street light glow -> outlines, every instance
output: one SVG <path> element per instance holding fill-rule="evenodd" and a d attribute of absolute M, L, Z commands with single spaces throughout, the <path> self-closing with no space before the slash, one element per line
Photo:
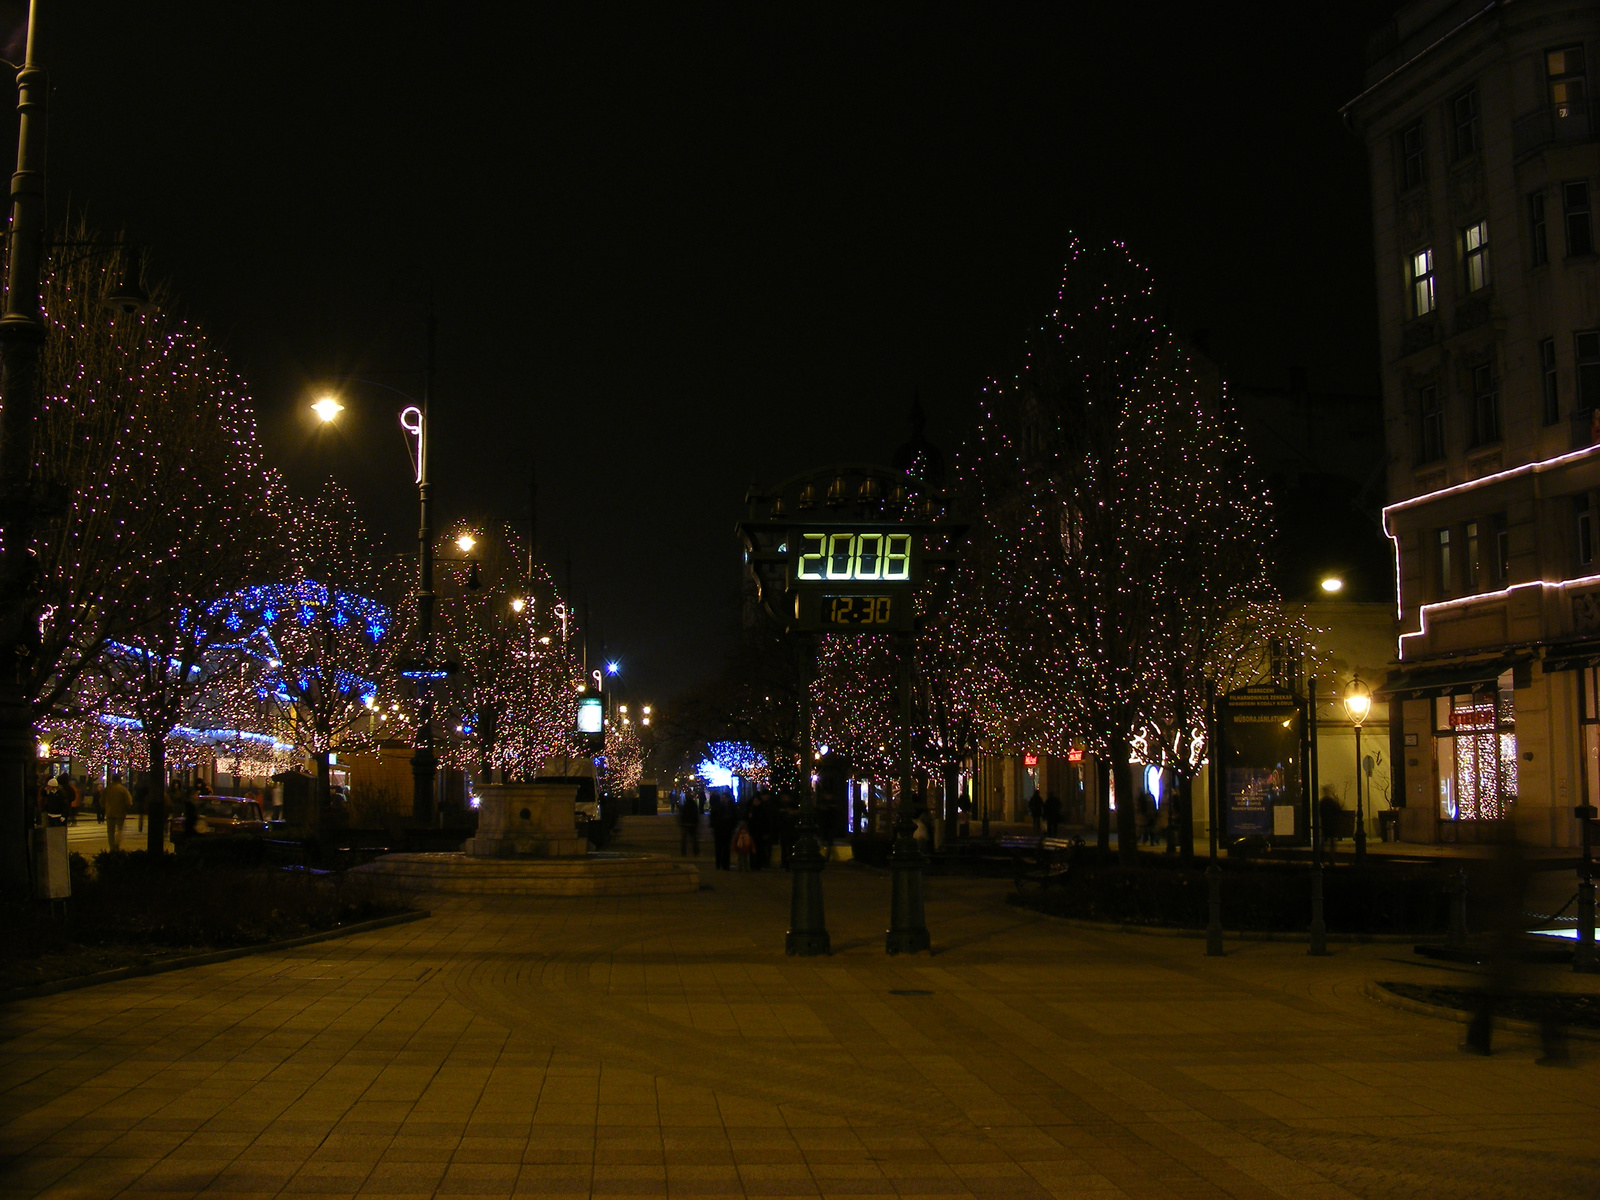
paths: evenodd
<path fill-rule="evenodd" d="M 463 533 L 455 539 L 456 546 L 464 553 L 470 553 L 476 543 L 475 537 L 470 533 Z"/>
<path fill-rule="evenodd" d="M 523 598 L 518 597 L 511 600 L 511 608 L 514 613 L 520 614 L 525 610 L 526 602 Z"/>
<path fill-rule="evenodd" d="M 1342 578 L 1335 576 L 1329 576 L 1322 579 L 1320 584 L 1321 588 L 1325 593 L 1334 594 L 1341 592 L 1344 586 L 1344 582 Z"/>
<path fill-rule="evenodd" d="M 345 408 L 333 395 L 323 397 L 311 406 L 313 411 L 322 423 L 332 423 Z"/>
<path fill-rule="evenodd" d="M 612 660 L 606 664 L 606 673 L 613 676 L 620 673 L 620 665 L 618 661 Z"/>
<path fill-rule="evenodd" d="M 1362 725 L 1370 711 L 1372 700 L 1370 689 L 1357 677 L 1353 677 L 1344 697 L 1344 705 L 1353 725 L 1358 728 Z"/>

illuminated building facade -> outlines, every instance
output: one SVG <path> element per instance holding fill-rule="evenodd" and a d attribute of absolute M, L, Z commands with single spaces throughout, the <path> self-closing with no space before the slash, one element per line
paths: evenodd
<path fill-rule="evenodd" d="M 1511 814 L 1529 842 L 1576 846 L 1579 834 L 1572 807 L 1600 796 L 1600 731 L 1595 674 L 1600 658 L 1600 265 L 1596 255 L 1600 159 L 1593 73 L 1600 56 L 1600 6 L 1575 0 L 1414 0 L 1373 38 L 1365 89 L 1344 112 L 1369 149 L 1388 468 L 1385 528 L 1395 549 L 1399 626 L 1398 664 L 1384 688 L 1403 713 L 1391 726 L 1390 756 L 1406 806 L 1401 829 L 1406 840 L 1476 840 L 1487 818 Z"/>

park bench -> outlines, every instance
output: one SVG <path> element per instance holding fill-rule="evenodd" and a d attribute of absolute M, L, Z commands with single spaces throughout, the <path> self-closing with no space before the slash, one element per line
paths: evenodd
<path fill-rule="evenodd" d="M 1019 892 L 1043 891 L 1053 884 L 1068 882 L 1077 858 L 1085 843 L 1081 837 L 1063 838 L 1042 837 L 1037 839 L 1003 838 L 1000 842 L 1012 851 L 1015 864 L 1015 883 Z"/>

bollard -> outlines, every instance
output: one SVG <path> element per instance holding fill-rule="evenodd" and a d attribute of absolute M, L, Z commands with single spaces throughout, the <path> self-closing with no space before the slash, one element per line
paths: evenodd
<path fill-rule="evenodd" d="M 1224 956 L 1221 910 L 1221 870 L 1214 857 L 1206 871 L 1208 886 L 1208 923 L 1206 937 L 1206 956 Z"/>
<path fill-rule="evenodd" d="M 1467 879 L 1464 865 L 1458 867 L 1451 893 L 1451 907 L 1448 945 L 1455 948 L 1465 948 L 1468 942 L 1467 923 Z"/>
<path fill-rule="evenodd" d="M 916 844 L 914 834 L 917 824 L 907 811 L 903 811 L 896 827 L 896 839 L 891 863 L 892 877 L 891 923 L 886 935 L 886 951 L 892 955 L 902 952 L 914 953 L 930 949 L 931 941 L 925 922 L 922 885 L 925 861 Z"/>
<path fill-rule="evenodd" d="M 1323 869 L 1320 862 L 1315 862 L 1312 869 L 1311 892 L 1311 921 L 1308 954 L 1314 956 L 1327 956 L 1325 915 L 1324 917 Z"/>
<path fill-rule="evenodd" d="M 802 808 L 791 861 L 791 917 L 785 945 L 787 955 L 811 956 L 831 954 L 830 938 L 825 925 L 822 888 L 820 877 L 824 864 L 818 837 L 813 805 L 807 802 Z"/>

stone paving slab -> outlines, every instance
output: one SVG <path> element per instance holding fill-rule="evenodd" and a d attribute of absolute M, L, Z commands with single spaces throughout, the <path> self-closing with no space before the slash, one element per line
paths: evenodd
<path fill-rule="evenodd" d="M 712 872 L 703 857 L 701 892 L 636 898 L 429 897 L 433 918 L 352 938 L 13 1004 L 0 1010 L 0 1198 L 560 1196 L 1231 1197 L 1594 1197 L 1600 1194 L 1600 1074 L 1593 1044 L 1576 1043 L 1573 1068 L 1539 1067 L 1527 1036 L 1502 1035 L 1490 1060 L 1458 1054 L 1459 1026 L 1378 1006 L 1360 994 L 1370 980 L 1463 978 L 1453 967 L 1418 963 L 1399 947 L 1343 945 L 1321 960 L 1290 944 L 1230 943 L 1227 958 L 1208 961 L 1194 942 L 1084 930 L 1003 905 L 1003 882 L 938 878 L 927 885 L 935 954 L 889 959 L 882 950 L 889 891 L 885 873 L 842 866 L 825 874 L 832 958 L 786 959 L 787 875 Z M 1594 987 L 1554 969 L 1539 986 Z"/>

